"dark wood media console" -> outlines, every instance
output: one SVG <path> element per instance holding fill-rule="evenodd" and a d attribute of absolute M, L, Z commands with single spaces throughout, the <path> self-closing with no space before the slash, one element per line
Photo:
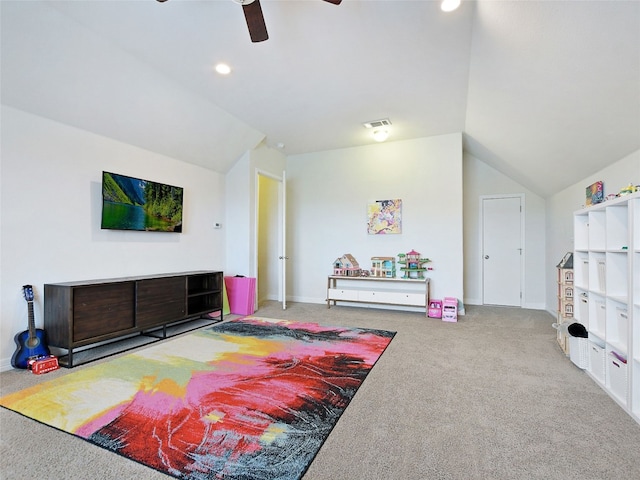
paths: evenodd
<path fill-rule="evenodd" d="M 68 368 L 116 353 L 111 348 L 107 354 L 84 355 L 84 360 L 74 362 L 74 350 L 81 349 L 83 354 L 90 347 L 138 335 L 146 338 L 137 344 L 129 342 L 125 349 L 153 342 L 167 337 L 167 328 L 203 318 L 209 323 L 222 321 L 223 295 L 223 271 L 196 271 L 181 273 L 72 282 L 44 285 L 44 324 L 49 345 L 65 351 L 59 358 L 59 363 Z M 206 315 L 220 311 L 220 316 L 214 319 Z"/>

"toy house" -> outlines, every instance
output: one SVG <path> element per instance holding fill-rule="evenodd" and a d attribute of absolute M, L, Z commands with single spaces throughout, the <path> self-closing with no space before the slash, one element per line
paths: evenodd
<path fill-rule="evenodd" d="M 451 322 L 457 322 L 457 299 L 452 297 L 445 297 L 443 301 L 442 321 Z"/>
<path fill-rule="evenodd" d="M 442 300 L 433 299 L 429 301 L 428 313 L 428 317 L 433 318 L 442 318 L 442 311 L 443 307 Z"/>
<path fill-rule="evenodd" d="M 371 268 L 371 276 L 375 277 L 390 278 L 395 278 L 396 274 L 395 257 L 372 257 L 371 260 L 372 267 Z"/>
<path fill-rule="evenodd" d="M 557 314 L 557 324 L 561 325 L 573 322 L 574 308 L 574 284 L 573 253 L 569 251 L 561 260 L 557 266 L 557 297 L 558 301 Z M 565 354 L 569 354 L 569 337 L 564 329 L 558 329 L 557 334 L 557 342 Z"/>
<path fill-rule="evenodd" d="M 424 278 L 424 272 L 428 269 L 423 265 L 432 261 L 427 258 L 421 258 L 420 253 L 412 250 L 405 254 L 398 254 L 399 259 L 398 263 L 404 266 L 399 269 L 404 272 L 402 278 L 413 279 L 420 279 Z"/>
<path fill-rule="evenodd" d="M 340 276 L 361 276 L 362 271 L 358 263 L 354 257 L 350 254 L 344 254 L 343 256 L 338 258 L 334 261 L 333 270 L 333 275 Z"/>

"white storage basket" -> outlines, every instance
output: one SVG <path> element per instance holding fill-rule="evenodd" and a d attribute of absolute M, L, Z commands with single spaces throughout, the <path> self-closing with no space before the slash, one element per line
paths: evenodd
<path fill-rule="evenodd" d="M 605 349 L 601 346 L 591 341 L 588 342 L 589 354 L 589 370 L 593 377 L 600 383 L 604 385 L 605 383 L 606 360 L 605 355 Z"/>
<path fill-rule="evenodd" d="M 606 264 L 605 260 L 598 260 L 598 285 L 600 292 L 605 292 L 606 290 Z"/>
<path fill-rule="evenodd" d="M 570 358 L 573 363 L 578 367 L 582 369 L 588 369 L 589 365 L 589 344 L 587 338 L 578 337 L 574 337 L 569 335 L 569 348 Z"/>
<path fill-rule="evenodd" d="M 624 404 L 626 404 L 627 398 L 628 381 L 627 372 L 627 364 L 611 352 L 609 352 L 607 356 L 607 370 L 606 372 L 607 378 L 611 392 Z"/>

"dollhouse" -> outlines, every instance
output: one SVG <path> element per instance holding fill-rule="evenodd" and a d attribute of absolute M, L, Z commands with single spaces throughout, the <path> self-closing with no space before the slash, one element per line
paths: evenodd
<path fill-rule="evenodd" d="M 361 276 L 362 270 L 356 260 L 352 255 L 347 253 L 340 257 L 335 260 L 333 266 L 333 275 L 338 276 L 345 276 L 354 277 Z"/>
<path fill-rule="evenodd" d="M 372 257 L 371 260 L 372 267 L 371 268 L 371 276 L 376 277 L 390 278 L 394 278 L 396 276 L 395 257 Z"/>
<path fill-rule="evenodd" d="M 556 267 L 557 269 L 557 296 L 558 300 L 557 317 L 557 324 L 560 325 L 574 322 L 574 284 L 573 253 L 569 251 Z M 569 353 L 569 338 L 564 330 L 558 329 L 557 336 L 557 342 L 565 354 Z"/>
<path fill-rule="evenodd" d="M 453 297 L 445 297 L 442 304 L 442 321 L 449 322 L 457 322 L 457 299 Z"/>
<path fill-rule="evenodd" d="M 425 278 L 424 273 L 427 269 L 424 265 L 431 262 L 431 260 L 427 258 L 421 258 L 420 253 L 413 250 L 405 254 L 404 253 L 398 254 L 399 259 L 398 263 L 404 266 L 399 269 L 404 272 L 402 278 L 413 279 L 420 279 Z"/>

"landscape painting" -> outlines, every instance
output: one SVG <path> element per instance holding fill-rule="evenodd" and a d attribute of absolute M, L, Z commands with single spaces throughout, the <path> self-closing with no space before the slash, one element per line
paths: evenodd
<path fill-rule="evenodd" d="M 103 202 L 101 229 L 172 232 L 182 232 L 183 188 L 117 174 L 107 172 L 103 172 L 102 191 Z"/>

